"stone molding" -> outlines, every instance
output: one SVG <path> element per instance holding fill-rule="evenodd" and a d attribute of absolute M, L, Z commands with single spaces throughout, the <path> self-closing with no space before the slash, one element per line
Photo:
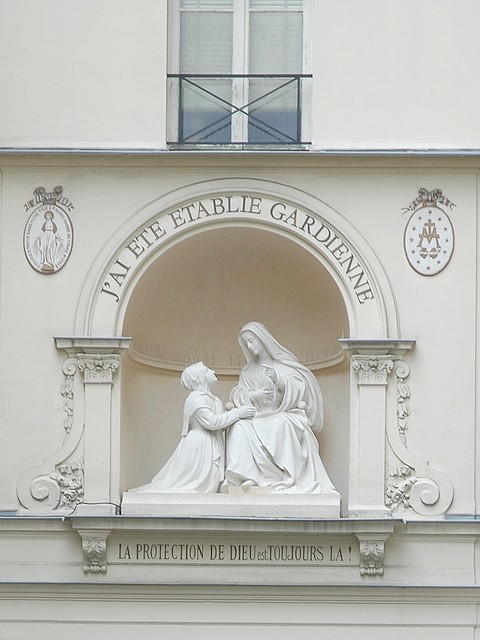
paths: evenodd
<path fill-rule="evenodd" d="M 126 535 L 128 540 L 134 540 L 136 535 L 144 541 L 163 539 L 176 543 L 178 539 L 177 533 L 182 531 L 182 539 L 198 541 L 198 533 L 202 531 L 202 536 L 213 534 L 217 536 L 234 536 L 239 533 L 249 532 L 250 538 L 256 534 L 262 539 L 269 533 L 274 533 L 281 545 L 283 536 L 290 541 L 293 534 L 301 546 L 303 537 L 315 536 L 315 540 L 321 544 L 322 540 L 330 540 L 334 535 L 347 541 L 351 535 L 358 540 L 359 563 L 355 562 L 351 568 L 357 567 L 361 578 L 368 577 L 383 576 L 384 572 L 385 540 L 394 533 L 397 523 L 393 519 L 381 520 L 312 520 L 307 529 L 301 521 L 283 520 L 281 529 L 278 528 L 278 519 L 238 519 L 210 518 L 206 519 L 176 518 L 142 518 L 140 524 L 137 518 L 127 516 L 123 518 L 91 517 L 78 515 L 71 518 L 72 528 L 77 531 L 82 541 L 83 567 L 84 574 L 106 574 L 108 569 L 107 554 L 107 541 L 108 537 L 118 539 L 118 535 Z"/>

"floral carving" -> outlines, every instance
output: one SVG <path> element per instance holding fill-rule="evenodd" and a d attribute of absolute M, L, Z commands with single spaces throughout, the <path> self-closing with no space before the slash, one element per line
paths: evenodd
<path fill-rule="evenodd" d="M 417 481 L 417 479 L 412 468 L 404 464 L 402 467 L 396 469 L 393 474 L 390 475 L 387 483 L 385 503 L 392 511 L 396 511 L 400 507 L 406 509 L 410 507 L 410 495 L 412 487 Z"/>
<path fill-rule="evenodd" d="M 397 363 L 395 371 L 397 379 L 397 424 L 400 437 L 405 444 L 406 440 L 406 435 L 405 433 L 408 427 L 408 418 L 410 415 L 410 410 L 408 402 L 410 395 L 410 389 L 404 379 L 409 375 L 409 370 L 408 366 L 405 362 Z"/>
<path fill-rule="evenodd" d="M 388 375 L 391 371 L 393 367 L 393 360 L 391 356 L 378 356 L 374 355 L 364 356 L 356 355 L 352 357 L 352 365 L 353 371 L 357 372 L 359 384 L 386 384 Z"/>
<path fill-rule="evenodd" d="M 83 462 L 78 463 L 66 464 L 56 466 L 56 472 L 49 477 L 57 483 L 60 491 L 59 508 L 75 509 L 78 504 L 82 502 L 84 493 L 83 484 L 84 477 L 83 472 Z"/>
<path fill-rule="evenodd" d="M 99 383 L 112 382 L 114 373 L 119 369 L 120 357 L 117 355 L 105 355 L 97 354 L 93 355 L 79 354 L 78 357 L 78 367 L 84 374 L 84 381 L 91 383 Z"/>
<path fill-rule="evenodd" d="M 63 408 L 65 416 L 63 424 L 65 430 L 68 435 L 71 432 L 73 424 L 74 406 L 74 377 L 77 370 L 76 360 L 72 358 L 67 358 L 63 364 L 62 368 L 65 378 L 62 388 L 61 393 L 63 400 Z"/>
<path fill-rule="evenodd" d="M 408 364 L 402 359 L 397 359 L 395 363 L 395 372 L 397 383 L 397 394 L 396 427 L 387 422 L 387 438 L 393 452 L 398 459 L 403 465 L 397 468 L 388 476 L 385 491 L 385 504 L 393 512 L 399 509 L 411 509 L 420 515 L 429 516 L 443 515 L 452 503 L 453 497 L 453 486 L 451 481 L 444 473 L 430 465 L 428 461 L 420 458 L 408 448 L 406 433 L 408 428 L 410 389 L 406 382 L 410 372 Z"/>

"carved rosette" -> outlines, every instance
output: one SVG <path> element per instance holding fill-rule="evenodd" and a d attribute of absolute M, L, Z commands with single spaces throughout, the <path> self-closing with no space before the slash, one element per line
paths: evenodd
<path fill-rule="evenodd" d="M 393 368 L 393 360 L 392 356 L 386 355 L 352 355 L 352 370 L 358 374 L 358 383 L 362 385 L 386 385 L 388 376 Z"/>
<path fill-rule="evenodd" d="M 113 377 L 120 364 L 120 356 L 113 354 L 106 355 L 98 354 L 78 354 L 78 369 L 84 373 L 84 383 L 100 383 L 104 384 L 113 382 Z"/>

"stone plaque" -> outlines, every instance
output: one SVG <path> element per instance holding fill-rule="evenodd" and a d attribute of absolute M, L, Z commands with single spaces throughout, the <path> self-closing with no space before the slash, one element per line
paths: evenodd
<path fill-rule="evenodd" d="M 73 239 L 73 230 L 71 222 L 66 210 L 73 208 L 71 202 L 63 196 L 63 188 L 59 186 L 54 188 L 52 192 L 48 192 L 42 187 L 35 189 L 34 194 L 35 198 L 24 205 L 28 210 L 33 208 L 25 226 L 23 242 L 26 257 L 30 265 L 38 272 L 44 274 L 49 274 L 57 272 L 65 265 L 72 251 Z"/>
<path fill-rule="evenodd" d="M 429 192 L 425 189 L 420 189 L 418 198 L 405 209 L 413 212 L 408 221 L 404 235 L 404 248 L 407 259 L 412 268 L 419 274 L 429 276 L 435 275 L 444 269 L 451 259 L 454 248 L 454 233 L 453 226 L 446 212 L 438 203 L 451 207 L 456 205 L 443 196 L 442 192 L 439 188 Z"/>

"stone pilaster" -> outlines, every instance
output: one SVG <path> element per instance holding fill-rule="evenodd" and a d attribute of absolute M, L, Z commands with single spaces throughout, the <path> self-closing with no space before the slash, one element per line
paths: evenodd
<path fill-rule="evenodd" d="M 119 500 L 120 418 L 120 394 L 118 389 L 115 393 L 114 385 L 119 382 L 120 352 L 128 346 L 130 339 L 122 337 L 104 338 L 76 338 L 56 338 L 57 347 L 65 350 L 71 356 L 76 356 L 79 371 L 83 374 L 84 398 L 84 495 L 82 503 L 77 506 L 77 513 L 115 513 Z"/>
<path fill-rule="evenodd" d="M 413 341 L 373 340 L 346 340 L 341 340 L 342 347 L 351 352 L 351 403 L 350 432 L 350 464 L 348 510 L 350 517 L 388 517 L 391 513 L 385 504 L 386 409 L 386 394 L 390 374 L 394 367 L 395 353 L 408 350 L 413 346 Z"/>

